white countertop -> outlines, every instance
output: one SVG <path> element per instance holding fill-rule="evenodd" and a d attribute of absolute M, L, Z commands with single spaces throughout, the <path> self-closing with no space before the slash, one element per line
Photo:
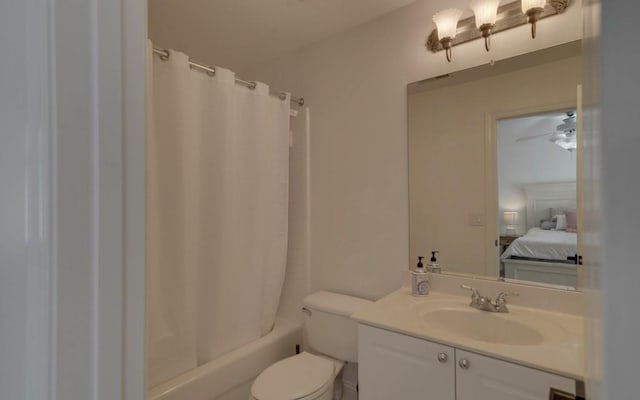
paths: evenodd
<path fill-rule="evenodd" d="M 432 341 L 453 347 L 481 354 L 579 380 L 584 381 L 583 337 L 584 321 L 581 316 L 551 312 L 538 309 L 509 305 L 509 313 L 501 314 L 476 310 L 469 307 L 469 297 L 432 292 L 426 297 L 412 296 L 409 288 L 404 287 L 379 300 L 365 309 L 352 315 L 352 318 L 361 323 Z M 468 335 L 458 333 L 449 329 L 444 329 L 436 324 L 429 324 L 428 317 L 424 316 L 426 312 L 453 307 L 469 309 L 479 313 L 487 313 L 492 318 L 506 318 L 535 327 L 544 338 L 541 343 L 533 345 L 506 345 L 473 339 Z"/>

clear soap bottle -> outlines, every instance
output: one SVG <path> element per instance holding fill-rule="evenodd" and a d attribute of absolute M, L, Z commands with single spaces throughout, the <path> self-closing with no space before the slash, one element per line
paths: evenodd
<path fill-rule="evenodd" d="M 412 277 L 412 294 L 415 296 L 425 296 L 429 294 L 430 285 L 427 272 L 422 261 L 425 258 L 421 256 L 417 258 L 420 259 L 419 260 L 414 270 L 411 271 Z"/>
<path fill-rule="evenodd" d="M 432 251 L 432 256 L 428 265 L 428 271 L 434 273 L 441 273 L 442 268 L 438 262 L 436 257 L 436 253 L 439 253 L 439 251 Z"/>

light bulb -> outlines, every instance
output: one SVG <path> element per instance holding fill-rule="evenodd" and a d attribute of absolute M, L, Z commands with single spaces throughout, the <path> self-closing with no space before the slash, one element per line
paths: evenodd
<path fill-rule="evenodd" d="M 451 59 L 451 41 L 455 38 L 457 31 L 457 24 L 459 19 L 462 14 L 462 10 L 453 8 L 449 9 L 443 10 L 434 15 L 433 18 L 437 28 L 438 38 L 444 48 L 447 59 L 450 63 Z"/>
<path fill-rule="evenodd" d="M 532 9 L 539 8 L 543 9 L 544 8 L 546 4 L 546 0 L 521 0 L 522 12 L 526 14 L 528 13 L 526 12 Z"/>
<path fill-rule="evenodd" d="M 471 0 L 470 6 L 474 13 L 477 28 L 482 32 L 485 44 L 485 48 L 488 52 L 490 48 L 489 36 L 490 37 L 492 28 L 494 27 L 497 17 L 497 10 L 501 0 Z"/>
<path fill-rule="evenodd" d="M 470 2 L 470 7 L 473 11 L 477 28 L 480 30 L 483 25 L 495 25 L 497 17 L 497 11 L 500 1 L 501 0 L 474 0 Z"/>

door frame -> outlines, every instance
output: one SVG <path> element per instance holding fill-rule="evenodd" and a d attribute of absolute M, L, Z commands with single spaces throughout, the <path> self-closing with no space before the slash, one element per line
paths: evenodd
<path fill-rule="evenodd" d="M 27 135 L 27 222 L 30 233 L 27 238 L 28 275 L 27 288 L 27 339 L 25 387 L 29 398 L 48 400 L 143 400 L 146 395 L 145 372 L 145 108 L 146 2 L 137 0 L 104 1 L 50 0 L 25 0 L 27 68 L 30 79 L 27 89 L 28 124 Z M 8 0 L 22 5 L 24 0 Z"/>
<path fill-rule="evenodd" d="M 576 109 L 578 105 L 575 101 L 565 101 L 557 103 L 507 110 L 485 113 L 485 171 L 486 181 L 485 204 L 485 213 L 487 217 L 485 223 L 485 258 L 486 272 L 488 276 L 499 276 L 499 270 L 497 250 L 494 244 L 499 235 L 497 220 L 498 216 L 498 196 L 497 159 L 498 155 L 497 148 L 497 120 L 520 117 L 551 112 L 564 109 Z M 582 287 L 582 269 L 577 267 L 577 291 Z M 576 196 L 580 198 L 581 194 L 576 190 Z M 577 203 L 581 205 L 581 199 L 577 199 Z"/>

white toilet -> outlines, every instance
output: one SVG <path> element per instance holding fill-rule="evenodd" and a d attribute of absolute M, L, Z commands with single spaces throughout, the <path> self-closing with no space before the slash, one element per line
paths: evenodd
<path fill-rule="evenodd" d="M 315 354 L 304 352 L 277 362 L 265 369 L 257 378 L 251 388 L 252 400 L 332 400 L 334 391 L 334 380 L 341 370 L 345 362 L 357 362 L 357 323 L 350 319 L 350 315 L 371 304 L 371 301 L 325 291 L 321 291 L 304 298 L 304 310 L 305 314 L 304 329 L 306 344 Z"/>

